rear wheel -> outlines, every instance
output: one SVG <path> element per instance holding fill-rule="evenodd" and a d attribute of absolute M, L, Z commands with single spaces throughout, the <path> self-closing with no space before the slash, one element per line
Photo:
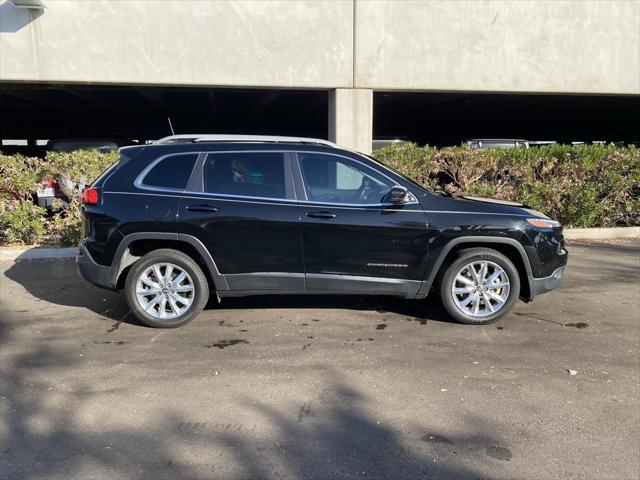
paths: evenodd
<path fill-rule="evenodd" d="M 137 318 L 147 325 L 160 328 L 174 328 L 179 327 L 193 320 L 203 309 L 207 302 L 209 295 L 208 283 L 202 270 L 192 258 L 182 252 L 170 249 L 160 249 L 147 254 L 134 264 L 127 276 L 125 284 L 125 293 L 127 301 L 131 310 Z"/>
<path fill-rule="evenodd" d="M 463 323 L 474 324 L 485 324 L 492 323 L 510 312 L 518 298 L 520 287 L 520 279 L 516 268 L 506 256 L 494 250 L 485 248 L 473 248 L 460 251 L 459 256 L 447 269 L 443 277 L 440 287 L 440 295 L 444 308 L 455 319 Z"/>

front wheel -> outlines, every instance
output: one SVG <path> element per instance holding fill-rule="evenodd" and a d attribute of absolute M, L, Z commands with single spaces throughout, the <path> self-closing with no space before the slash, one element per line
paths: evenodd
<path fill-rule="evenodd" d="M 444 308 L 452 317 L 460 322 L 470 324 L 485 324 L 492 323 L 510 312 L 518 298 L 520 289 L 520 279 L 516 268 L 506 256 L 494 250 L 486 248 L 472 248 L 461 251 L 458 258 L 448 267 L 442 279 L 440 287 L 440 295 Z"/>
<path fill-rule="evenodd" d="M 191 321 L 202 311 L 208 300 L 209 292 L 207 280 L 202 270 L 192 258 L 180 251 L 169 249 L 160 249 L 149 253 L 135 263 L 128 274 L 125 284 L 125 294 L 129 307 L 136 317 L 148 326 L 160 328 L 174 328 L 179 327 Z"/>

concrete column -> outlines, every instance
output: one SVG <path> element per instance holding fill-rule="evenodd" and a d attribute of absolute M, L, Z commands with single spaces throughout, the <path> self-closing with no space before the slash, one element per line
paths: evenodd
<path fill-rule="evenodd" d="M 373 91 L 369 89 L 359 89 L 336 89 L 329 92 L 329 139 L 344 148 L 370 154 L 372 149 L 373 105 Z"/>

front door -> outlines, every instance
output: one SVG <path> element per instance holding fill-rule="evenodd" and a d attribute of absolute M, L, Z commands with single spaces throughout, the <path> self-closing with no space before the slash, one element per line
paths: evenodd
<path fill-rule="evenodd" d="M 395 181 L 376 169 L 360 161 L 340 155 L 314 152 L 298 152 L 294 170 L 297 177 L 299 198 L 307 289 L 311 291 L 342 292 L 373 292 L 410 295 L 416 294 L 422 279 L 429 238 L 425 215 L 416 200 L 398 205 L 388 203 L 385 198 Z"/>
<path fill-rule="evenodd" d="M 299 228 L 299 213 L 293 191 L 290 159 L 288 154 L 274 151 L 241 151 L 237 152 L 209 152 L 202 166 L 201 192 L 186 192 L 180 207 L 180 223 L 183 233 L 194 235 L 203 242 L 211 254 L 220 273 L 224 275 L 230 290 L 244 291 L 305 290 L 304 273 Z"/>

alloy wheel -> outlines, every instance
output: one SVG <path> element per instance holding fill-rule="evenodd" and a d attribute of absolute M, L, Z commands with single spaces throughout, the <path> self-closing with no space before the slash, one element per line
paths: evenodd
<path fill-rule="evenodd" d="M 502 309 L 509 297 L 510 287 L 510 281 L 506 272 L 497 264 L 490 261 L 482 260 L 470 263 L 462 267 L 455 276 L 451 289 L 451 294 L 455 304 L 462 313 L 471 317 L 480 318 L 495 314 Z"/>
<path fill-rule="evenodd" d="M 150 315 L 156 318 L 164 320 L 173 320 L 187 312 L 194 301 L 195 288 L 192 278 L 183 268 L 171 263 L 156 263 L 145 269 L 139 276 L 136 282 L 136 299 L 141 308 Z"/>

